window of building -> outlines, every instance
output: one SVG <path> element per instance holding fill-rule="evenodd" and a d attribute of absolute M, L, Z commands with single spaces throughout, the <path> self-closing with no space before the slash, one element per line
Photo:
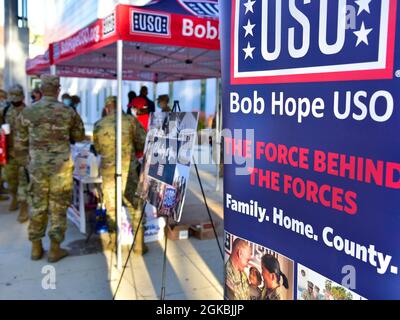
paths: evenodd
<path fill-rule="evenodd" d="M 27 0 L 18 0 L 18 27 L 21 28 L 27 28 L 28 26 L 28 13 Z"/>

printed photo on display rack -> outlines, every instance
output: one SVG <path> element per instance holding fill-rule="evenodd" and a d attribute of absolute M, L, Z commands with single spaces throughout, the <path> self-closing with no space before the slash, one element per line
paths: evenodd
<path fill-rule="evenodd" d="M 156 208 L 158 216 L 167 216 L 172 218 L 176 222 L 180 222 L 183 209 L 184 201 L 190 175 L 193 153 L 197 135 L 198 113 L 154 113 L 150 119 L 149 133 L 148 133 L 140 178 L 137 193 L 140 197 Z"/>
<path fill-rule="evenodd" d="M 298 285 L 297 290 L 297 299 L 300 300 L 366 300 L 366 299 L 342 286 L 319 274 L 313 271 L 302 265 L 298 264 L 298 270 L 297 281 Z"/>
<path fill-rule="evenodd" d="M 225 232 L 225 298 L 228 300 L 294 300 L 294 262 L 280 254 L 272 250 L 262 246 L 240 238 Z"/>

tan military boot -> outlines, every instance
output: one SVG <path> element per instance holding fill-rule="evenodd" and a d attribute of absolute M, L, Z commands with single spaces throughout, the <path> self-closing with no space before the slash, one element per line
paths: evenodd
<path fill-rule="evenodd" d="M 33 241 L 32 244 L 31 260 L 36 261 L 42 259 L 44 252 L 41 239 L 38 241 Z"/>
<path fill-rule="evenodd" d="M 12 198 L 9 209 L 10 212 L 13 212 L 18 210 L 18 203 L 16 194 L 12 194 Z"/>
<path fill-rule="evenodd" d="M 26 202 L 20 202 L 20 210 L 19 215 L 17 221 L 22 224 L 28 221 L 29 219 L 29 210 L 28 203 Z"/>
<path fill-rule="evenodd" d="M 65 249 L 60 248 L 60 243 L 57 242 L 52 240 L 51 243 L 50 250 L 48 254 L 48 262 L 51 263 L 55 263 L 61 260 L 69 255 L 68 251 L 64 250 Z"/>

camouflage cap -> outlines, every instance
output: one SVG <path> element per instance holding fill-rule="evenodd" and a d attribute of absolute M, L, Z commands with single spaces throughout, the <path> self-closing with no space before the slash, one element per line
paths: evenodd
<path fill-rule="evenodd" d="M 53 93 L 57 91 L 60 87 L 60 79 L 58 76 L 50 75 L 42 75 L 41 78 L 41 89 L 45 94 L 51 92 L 49 93 Z"/>
<path fill-rule="evenodd" d="M 157 100 L 158 102 L 163 101 L 167 102 L 168 104 L 170 99 L 169 96 L 165 94 L 166 95 L 160 95 Z"/>
<path fill-rule="evenodd" d="M 24 97 L 24 92 L 22 86 L 18 85 L 13 85 L 15 86 L 11 87 L 8 93 L 8 98 L 10 102 L 20 102 L 24 100 L 25 96 Z"/>
<path fill-rule="evenodd" d="M 107 97 L 105 101 L 105 105 L 108 105 L 112 103 L 117 104 L 117 97 L 115 96 L 110 96 L 108 97 Z"/>

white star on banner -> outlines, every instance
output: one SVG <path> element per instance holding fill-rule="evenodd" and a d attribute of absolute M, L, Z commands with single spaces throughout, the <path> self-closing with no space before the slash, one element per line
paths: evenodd
<path fill-rule="evenodd" d="M 361 14 L 364 11 L 368 12 L 370 15 L 370 9 L 369 5 L 372 0 L 357 0 L 356 3 L 359 7 L 359 12 L 358 10 L 357 16 Z"/>
<path fill-rule="evenodd" d="M 254 36 L 253 31 L 254 27 L 256 26 L 255 24 L 251 24 L 250 20 L 249 18 L 247 25 L 242 27 L 244 28 L 246 32 L 245 37 L 247 37 L 249 35 Z"/>
<path fill-rule="evenodd" d="M 253 52 L 255 49 L 255 47 L 251 47 L 250 44 L 250 42 L 248 42 L 247 48 L 242 49 L 245 53 L 245 60 L 250 57 L 252 60 L 253 58 Z"/>
<path fill-rule="evenodd" d="M 244 5 L 246 8 L 245 14 L 248 14 L 246 13 L 250 12 L 254 13 L 253 8 L 254 5 L 256 1 L 247 0 L 247 3 L 244 3 Z"/>
<path fill-rule="evenodd" d="M 368 36 L 373 29 L 366 29 L 365 26 L 364 22 L 363 22 L 360 30 L 359 31 L 355 31 L 354 34 L 358 37 L 356 47 L 362 42 L 368 45 L 369 45 L 368 38 Z"/>

